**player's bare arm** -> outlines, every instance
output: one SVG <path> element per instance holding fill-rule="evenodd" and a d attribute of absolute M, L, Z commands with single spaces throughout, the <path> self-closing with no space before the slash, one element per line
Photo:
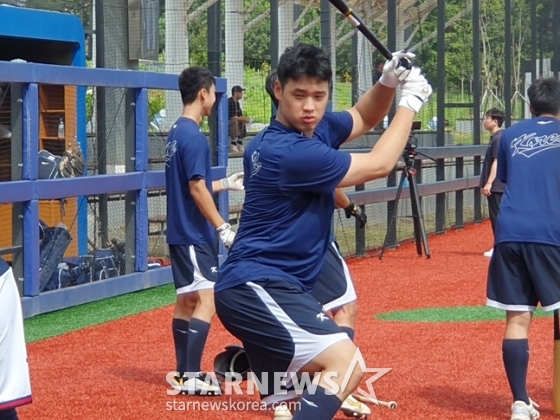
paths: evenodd
<path fill-rule="evenodd" d="M 349 197 L 344 193 L 342 189 L 338 188 L 335 191 L 335 206 L 338 208 L 345 208 L 351 204 L 351 201 Z"/>
<path fill-rule="evenodd" d="M 212 195 L 206 186 L 205 179 L 189 180 L 189 187 L 191 195 L 196 204 L 204 216 L 209 222 L 216 229 L 226 223 L 219 213 L 214 202 Z M 217 183 L 221 181 L 213 181 Z"/>
<path fill-rule="evenodd" d="M 492 163 L 490 173 L 488 177 L 488 180 L 486 184 L 482 190 L 482 194 L 487 196 L 491 196 L 491 191 L 492 185 L 497 175 L 498 160 L 495 158 Z"/>
<path fill-rule="evenodd" d="M 402 86 L 402 94 L 397 111 L 390 125 L 370 152 L 363 154 L 351 154 L 351 165 L 346 175 L 337 187 L 343 187 L 361 184 L 371 180 L 387 176 L 393 168 L 406 145 L 414 117 L 431 95 L 432 89 L 427 81 L 418 68 L 413 68 Z"/>

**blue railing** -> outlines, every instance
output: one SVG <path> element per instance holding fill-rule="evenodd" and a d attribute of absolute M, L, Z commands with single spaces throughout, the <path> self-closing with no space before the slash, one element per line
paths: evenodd
<path fill-rule="evenodd" d="M 126 70 L 93 69 L 41 64 L 0 62 L 0 79 L 5 83 L 16 83 L 22 85 L 22 139 L 12 138 L 12 142 L 22 141 L 22 179 L 0 183 L 0 203 L 22 203 L 23 271 L 23 306 L 25 317 L 171 282 L 171 273 L 168 267 L 148 271 L 148 189 L 165 187 L 164 171 L 148 171 L 148 89 L 178 90 L 178 75 Z M 123 174 L 87 176 L 68 179 L 38 180 L 39 96 L 39 84 L 50 84 L 124 88 L 132 90 L 134 99 L 134 170 Z M 38 229 L 39 221 L 39 200 L 123 192 L 134 194 L 133 204 L 135 239 L 131 251 L 133 273 L 93 283 L 43 293 L 39 293 L 40 242 Z M 213 178 L 218 179 L 226 176 L 227 156 L 227 106 L 226 79 L 218 78 L 216 83 L 218 124 L 217 130 L 218 164 L 212 171 Z M 219 194 L 219 209 L 225 220 L 228 216 L 228 193 Z M 220 257 L 224 258 L 225 250 L 220 245 Z M 83 150 L 87 150 L 86 145 L 78 138 Z"/>

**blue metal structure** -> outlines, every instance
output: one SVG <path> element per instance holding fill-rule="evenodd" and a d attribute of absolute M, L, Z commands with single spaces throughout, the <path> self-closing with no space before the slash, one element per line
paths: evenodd
<path fill-rule="evenodd" d="M 23 180 L 0 183 L 0 203 L 23 202 L 24 269 L 23 308 L 25 317 L 172 282 L 171 272 L 168 267 L 147 271 L 148 251 L 148 189 L 165 187 L 164 171 L 148 171 L 148 89 L 178 90 L 177 75 L 124 70 L 97 69 L 41 64 L 0 62 L 0 80 L 11 83 L 21 83 L 23 87 Z M 135 104 L 135 132 L 134 171 L 122 174 L 89 176 L 76 178 L 45 180 L 37 180 L 38 120 L 39 111 L 38 84 L 57 84 L 62 85 L 118 87 L 130 89 L 134 92 Z M 39 294 L 39 235 L 37 227 L 39 222 L 39 200 L 110 193 L 123 191 L 135 193 L 134 214 L 135 218 L 134 273 L 102 281 Z M 218 108 L 218 166 L 213 168 L 213 178 L 218 179 L 226 176 L 227 154 L 227 106 L 226 79 L 218 78 L 216 84 Z M 224 191 L 219 197 L 220 211 L 226 221 L 228 216 L 228 194 Z M 225 250 L 221 247 L 220 253 L 223 260 Z"/>
<path fill-rule="evenodd" d="M 0 60 L 22 59 L 28 62 L 82 67 L 86 67 L 85 38 L 85 32 L 81 21 L 78 16 L 71 14 L 2 5 L 0 5 L 0 56 Z M 80 145 L 83 151 L 87 152 L 86 127 L 86 112 L 85 105 L 86 89 L 84 85 L 77 88 L 76 101 L 76 140 Z M 78 217 L 78 231 L 87 232 L 87 213 L 85 205 L 81 207 Z M 87 253 L 87 235 L 80 235 L 78 239 L 78 248 L 81 253 Z"/>

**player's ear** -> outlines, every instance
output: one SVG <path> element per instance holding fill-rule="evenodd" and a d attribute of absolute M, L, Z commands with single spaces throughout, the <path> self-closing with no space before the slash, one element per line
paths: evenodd
<path fill-rule="evenodd" d="M 276 80 L 274 84 L 274 95 L 276 99 L 276 100 L 280 101 L 282 98 L 282 87 L 280 82 L 278 81 L 280 80 Z"/>
<path fill-rule="evenodd" d="M 199 99 L 203 102 L 207 99 L 208 95 L 208 91 L 204 88 L 199 91 Z"/>

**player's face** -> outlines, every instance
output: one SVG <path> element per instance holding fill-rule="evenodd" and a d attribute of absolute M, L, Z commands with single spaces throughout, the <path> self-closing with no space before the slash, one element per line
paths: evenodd
<path fill-rule="evenodd" d="M 215 85 L 212 85 L 209 91 L 203 90 L 202 89 L 201 93 L 203 100 L 203 110 L 204 116 L 209 116 L 213 107 L 215 103 L 216 99 Z"/>
<path fill-rule="evenodd" d="M 307 136 L 311 136 L 314 130 L 321 120 L 325 112 L 328 103 L 329 93 L 329 86 L 328 82 L 319 80 L 311 77 L 303 77 L 298 80 L 290 80 L 285 84 L 283 91 L 279 82 L 275 82 L 275 92 L 276 98 L 280 101 L 277 118 L 284 124 L 294 128 Z"/>
<path fill-rule="evenodd" d="M 485 130 L 491 130 L 494 126 L 495 124 L 493 119 L 489 116 L 485 116 L 483 120 L 483 125 Z"/>

